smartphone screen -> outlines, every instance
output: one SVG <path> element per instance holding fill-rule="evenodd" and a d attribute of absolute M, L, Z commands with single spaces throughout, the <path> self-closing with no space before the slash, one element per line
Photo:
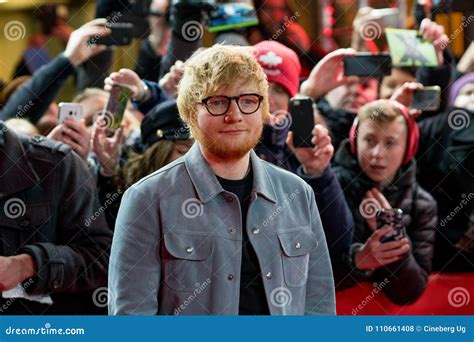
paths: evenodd
<path fill-rule="evenodd" d="M 383 243 L 386 242 L 399 240 L 405 237 L 402 222 L 401 224 L 403 214 L 403 210 L 399 209 L 400 208 L 384 209 L 382 208 L 377 211 L 376 219 L 377 229 L 381 229 L 385 226 L 389 226 L 393 228 L 394 232 L 392 234 L 386 235 L 379 240 Z"/>
<path fill-rule="evenodd" d="M 419 109 L 425 111 L 435 111 L 439 109 L 440 104 L 440 100 L 441 90 L 439 86 L 435 86 L 431 87 L 425 87 L 420 89 L 416 89 L 413 94 L 413 98 L 411 106 L 414 109 Z"/>
<path fill-rule="evenodd" d="M 362 53 L 352 56 L 346 56 L 344 59 L 344 74 L 347 76 L 353 75 L 358 76 L 368 76 L 375 77 L 389 75 L 391 74 L 391 58 L 389 54 L 379 54 Z"/>
<path fill-rule="evenodd" d="M 131 94 L 131 90 L 127 87 L 118 85 L 113 85 L 110 94 L 107 105 L 105 109 L 103 114 L 105 117 L 106 124 L 108 128 L 116 129 L 120 127 L 127 104 Z"/>
<path fill-rule="evenodd" d="M 290 99 L 289 114 L 290 112 L 292 123 L 290 129 L 293 133 L 293 143 L 295 147 L 311 147 L 315 146 L 311 143 L 312 135 L 312 131 L 315 124 L 314 120 L 313 101 L 310 97 L 295 97 Z"/>

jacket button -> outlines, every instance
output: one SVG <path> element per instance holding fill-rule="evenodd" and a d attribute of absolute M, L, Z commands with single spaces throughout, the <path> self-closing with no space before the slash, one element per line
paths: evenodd
<path fill-rule="evenodd" d="M 229 274 L 227 278 L 227 279 L 231 281 L 232 280 L 234 279 L 234 275 L 233 274 Z"/>
<path fill-rule="evenodd" d="M 53 288 L 55 288 L 55 289 L 59 288 L 59 281 L 58 280 L 54 280 L 53 284 Z"/>
<path fill-rule="evenodd" d="M 236 232 L 236 229 L 234 228 L 229 228 L 229 232 L 233 234 L 234 233 Z"/>
<path fill-rule="evenodd" d="M 296 250 L 297 249 L 300 249 L 301 247 L 300 241 L 299 243 L 298 241 L 295 245 Z"/>
<path fill-rule="evenodd" d="M 235 199 L 231 196 L 227 196 L 226 198 L 227 202 L 233 202 L 234 200 Z"/>
<path fill-rule="evenodd" d="M 255 234 L 259 234 L 259 228 L 255 227 L 252 229 L 252 234 L 257 235 Z"/>
<path fill-rule="evenodd" d="M 19 225 L 22 227 L 26 227 L 29 226 L 30 222 L 30 220 L 25 218 L 24 218 L 19 221 Z"/>
<path fill-rule="evenodd" d="M 267 272 L 265 276 L 266 276 L 267 279 L 271 279 L 272 277 L 272 273 L 271 272 Z"/>
<path fill-rule="evenodd" d="M 194 248 L 190 246 L 186 248 L 186 252 L 189 254 L 193 252 L 194 250 Z"/>

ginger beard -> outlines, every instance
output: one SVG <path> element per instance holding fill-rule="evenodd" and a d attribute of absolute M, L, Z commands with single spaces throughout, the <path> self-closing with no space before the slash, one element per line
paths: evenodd
<path fill-rule="evenodd" d="M 233 129 L 241 129 L 246 131 L 237 135 L 227 135 L 221 131 L 217 131 L 204 130 L 196 124 L 192 129 L 192 134 L 196 141 L 209 153 L 219 159 L 230 160 L 235 160 L 243 157 L 259 143 L 263 130 L 263 120 L 260 120 L 260 124 L 251 126 L 240 123 L 232 126 Z M 261 117 L 259 110 L 257 113 L 251 114 Z"/>

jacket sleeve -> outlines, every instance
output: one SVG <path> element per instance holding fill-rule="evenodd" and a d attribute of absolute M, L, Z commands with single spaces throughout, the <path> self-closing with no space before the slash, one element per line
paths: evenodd
<path fill-rule="evenodd" d="M 297 175 L 301 177 L 314 190 L 316 201 L 323 226 L 330 254 L 332 259 L 339 259 L 342 255 L 348 251 L 352 242 L 352 238 L 354 227 L 354 221 L 346 201 L 341 187 L 336 177 L 332 167 L 328 166 L 319 177 L 311 177 L 304 174 L 301 165 L 297 170 Z"/>
<path fill-rule="evenodd" d="M 61 54 L 49 63 L 43 66 L 35 72 L 33 76 L 25 85 L 21 87 L 11 96 L 0 114 L 0 120 L 7 120 L 14 117 L 27 119 L 34 124 L 38 121 L 45 112 L 51 103 L 56 97 L 69 76 L 73 74 L 75 70 L 69 59 Z"/>
<path fill-rule="evenodd" d="M 133 103 L 137 108 L 140 112 L 145 114 L 157 105 L 171 98 L 161 89 L 157 82 L 150 81 L 145 79 L 144 81 L 151 91 L 152 95 L 147 101 L 140 103 L 133 100 Z"/>
<path fill-rule="evenodd" d="M 118 215 L 112 246 L 109 273 L 109 288 L 112 294 L 109 298 L 109 315 L 156 315 L 158 311 L 158 291 L 160 283 L 161 263 L 159 249 L 160 224 L 157 201 L 149 200 L 150 193 L 146 193 L 136 186 L 132 186 L 124 194 Z"/>
<path fill-rule="evenodd" d="M 95 183 L 85 164 L 76 154 L 69 150 L 58 166 L 60 170 L 56 179 L 57 185 L 57 208 L 58 206 L 55 242 L 40 242 L 25 246 L 24 251 L 32 256 L 36 263 L 37 273 L 34 286 L 30 288 L 32 293 L 47 293 L 51 292 L 78 293 L 106 285 L 109 253 L 112 238 L 112 234 L 106 224 L 98 203 Z M 67 181 L 67 186 L 62 182 Z"/>
<path fill-rule="evenodd" d="M 306 298 L 305 315 L 336 315 L 335 298 L 335 292 L 334 281 L 329 254 L 321 221 L 316 204 L 314 192 L 308 186 L 307 195 L 310 205 L 311 223 L 312 230 L 315 235 L 319 245 L 310 253 L 309 260 L 309 264 L 308 279 L 306 291 Z"/>
<path fill-rule="evenodd" d="M 416 214 L 407 230 L 407 234 L 410 241 L 411 250 L 406 256 L 398 261 L 380 268 L 374 272 L 374 276 L 377 281 L 388 278 L 388 285 L 384 287 L 385 294 L 395 303 L 401 305 L 414 302 L 423 292 L 426 286 L 429 275 L 431 271 L 433 251 L 437 221 L 437 206 L 435 201 L 423 190 L 419 188 L 416 203 Z"/>

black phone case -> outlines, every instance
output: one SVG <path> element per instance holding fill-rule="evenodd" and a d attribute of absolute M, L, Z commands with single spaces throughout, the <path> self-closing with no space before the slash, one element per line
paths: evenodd
<path fill-rule="evenodd" d="M 377 77 L 389 75 L 391 74 L 391 59 L 390 55 L 386 54 L 380 54 L 376 55 L 368 54 L 358 54 L 360 55 L 348 56 L 344 57 L 344 75 L 349 76 L 366 76 Z"/>
<path fill-rule="evenodd" d="M 312 135 L 312 131 L 315 124 L 314 122 L 313 103 L 312 99 L 308 97 L 302 97 L 300 98 L 294 98 L 290 99 L 290 103 L 289 110 L 291 117 L 292 122 L 290 129 L 293 133 L 293 145 L 296 147 L 311 147 L 315 146 L 311 143 Z"/>

